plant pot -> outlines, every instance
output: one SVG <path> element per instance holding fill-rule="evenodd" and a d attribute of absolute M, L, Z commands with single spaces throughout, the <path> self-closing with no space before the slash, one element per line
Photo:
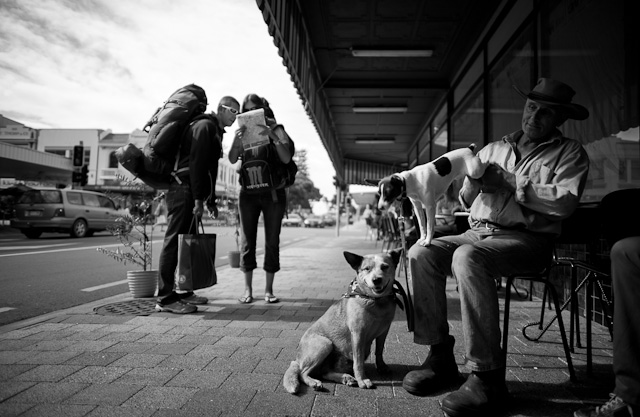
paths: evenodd
<path fill-rule="evenodd" d="M 228 254 L 229 261 L 229 265 L 233 268 L 239 268 L 240 264 L 240 251 L 229 251 Z"/>
<path fill-rule="evenodd" d="M 127 279 L 131 295 L 135 298 L 148 298 L 154 296 L 158 285 L 158 270 L 149 270 L 147 271 L 127 271 Z"/>

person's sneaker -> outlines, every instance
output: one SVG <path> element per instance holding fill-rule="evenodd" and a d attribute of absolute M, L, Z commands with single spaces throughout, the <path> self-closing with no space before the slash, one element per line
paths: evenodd
<path fill-rule="evenodd" d="M 585 408 L 574 412 L 574 417 L 633 417 L 633 413 L 630 406 L 624 402 L 621 398 L 612 393 L 608 402 L 607 402 L 601 406 Z"/>
<path fill-rule="evenodd" d="M 192 293 L 192 294 L 186 297 L 181 297 L 180 300 L 181 301 L 188 304 L 195 305 L 200 305 L 207 304 L 208 302 L 208 298 L 201 296 L 199 296 L 194 293 Z"/>
<path fill-rule="evenodd" d="M 188 314 L 197 312 L 197 307 L 193 305 L 185 303 L 181 301 L 177 301 L 169 304 L 165 304 L 157 303 L 154 309 L 159 312 L 167 312 L 177 314 Z"/>

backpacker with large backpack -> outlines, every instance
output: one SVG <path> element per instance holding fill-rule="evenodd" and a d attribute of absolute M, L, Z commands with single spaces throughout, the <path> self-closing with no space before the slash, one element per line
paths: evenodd
<path fill-rule="evenodd" d="M 204 90 L 195 84 L 191 84 L 175 91 L 155 112 L 142 129 L 149 133 L 144 147 L 141 149 L 130 143 L 116 150 L 115 154 L 118 161 L 128 171 L 151 187 L 163 189 L 167 189 L 173 176 L 179 184 L 178 173 L 189 168 L 178 170 L 177 166 L 179 158 L 180 145 L 184 134 L 191 123 L 207 116 L 203 114 L 207 105 L 207 98 Z"/>
<path fill-rule="evenodd" d="M 288 138 L 291 156 L 291 160 L 286 164 L 281 161 L 277 153 L 276 147 L 271 139 L 268 144 L 245 150 L 243 154 L 243 160 L 239 170 L 239 179 L 243 191 L 249 193 L 259 193 L 287 188 L 293 184 L 298 170 L 297 166 L 293 159 L 295 151 L 295 146 L 292 140 Z M 282 134 L 287 135 L 281 125 L 277 125 L 272 129 L 275 131 L 281 130 Z"/>

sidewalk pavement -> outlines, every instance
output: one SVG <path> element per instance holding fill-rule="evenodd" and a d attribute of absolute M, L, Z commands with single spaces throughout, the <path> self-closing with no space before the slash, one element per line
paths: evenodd
<path fill-rule="evenodd" d="M 211 298 L 208 305 L 200 307 L 198 313 L 184 316 L 163 313 L 140 314 L 153 307 L 153 299 L 136 300 L 125 294 L 0 327 L 0 416 L 258 416 L 443 416 L 438 402 L 449 393 L 444 391 L 430 397 L 415 397 L 403 391 L 402 377 L 426 358 L 427 348 L 413 343 L 412 334 L 408 332 L 404 313 L 399 308 L 386 343 L 384 360 L 393 370 L 389 377 L 376 373 L 373 359 L 369 358 L 365 370 L 376 385 L 376 389 L 368 390 L 324 382 L 325 391 L 315 392 L 304 385 L 302 393 L 296 396 L 286 393 L 281 381 L 304 331 L 345 291 L 354 274 L 343 257 L 343 249 L 362 254 L 381 251 L 381 243 L 365 239 L 365 223 L 356 223 L 341 230 L 341 235 L 301 240 L 281 250 L 282 270 L 277 274 L 274 287 L 280 303 L 268 304 L 260 297 L 264 276 L 258 269 L 254 277 L 254 302 L 245 306 L 237 301 L 244 288 L 242 272 L 225 266 L 218 271 L 218 284 L 197 293 Z M 521 335 L 522 326 L 539 316 L 540 300 L 521 301 L 517 296 L 512 300 L 507 383 L 513 398 L 504 416 L 569 416 L 586 403 L 603 403 L 613 386 L 612 347 L 606 328 L 593 324 L 594 375 L 586 375 L 586 350 L 577 348 L 573 356 L 578 382 L 570 382 L 557 326 L 553 325 L 537 343 L 530 342 Z M 451 332 L 457 339 L 455 350 L 460 370 L 465 374 L 459 302 L 453 279 L 449 279 L 448 291 Z M 398 279 L 406 289 L 405 277 L 402 273 Z M 503 288 L 500 295 L 501 308 L 504 294 Z"/>

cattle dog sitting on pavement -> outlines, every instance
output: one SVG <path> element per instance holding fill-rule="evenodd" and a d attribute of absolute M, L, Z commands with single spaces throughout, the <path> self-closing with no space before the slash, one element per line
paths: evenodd
<path fill-rule="evenodd" d="M 315 390 L 322 390 L 322 382 L 315 377 L 351 386 L 357 385 L 361 388 L 373 388 L 373 383 L 364 374 L 364 363 L 370 353 L 372 342 L 376 340 L 375 355 L 376 368 L 380 373 L 390 372 L 383 359 L 384 344 L 395 314 L 396 298 L 394 289 L 395 271 L 400 259 L 401 249 L 388 252 L 362 256 L 345 251 L 344 255 L 347 261 L 357 273 L 346 294 L 332 305 L 315 323 L 310 326 L 302 337 L 298 347 L 296 360 L 292 361 L 283 378 L 283 385 L 288 392 L 294 394 L 299 391 L 301 381 Z"/>

